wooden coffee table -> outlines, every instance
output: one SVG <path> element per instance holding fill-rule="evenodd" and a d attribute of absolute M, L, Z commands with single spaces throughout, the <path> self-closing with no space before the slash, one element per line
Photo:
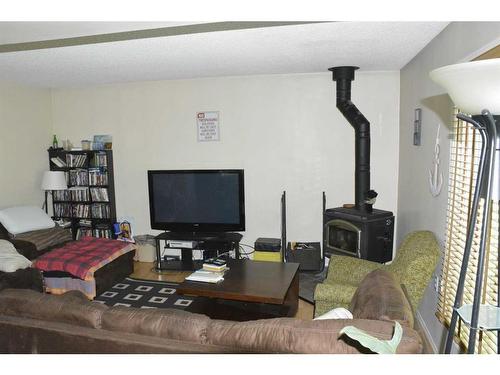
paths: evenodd
<path fill-rule="evenodd" d="M 196 299 L 186 310 L 192 312 L 205 314 L 214 319 L 221 319 L 241 321 L 286 316 L 292 317 L 296 314 L 298 306 L 299 278 L 299 263 L 285 263 L 244 260 L 229 260 L 228 265 L 229 269 L 226 273 L 222 282 L 215 284 L 187 281 L 182 282 L 177 289 L 177 293 L 201 297 Z"/>

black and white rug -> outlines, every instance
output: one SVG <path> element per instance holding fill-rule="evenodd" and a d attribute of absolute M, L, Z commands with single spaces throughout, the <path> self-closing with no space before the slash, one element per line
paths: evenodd
<path fill-rule="evenodd" d="M 142 308 L 171 308 L 184 309 L 193 303 L 194 298 L 179 295 L 176 293 L 178 284 L 167 282 L 136 279 L 128 277 L 116 284 L 110 289 L 95 298 L 93 302 L 105 304 L 109 306 L 122 306 Z"/>

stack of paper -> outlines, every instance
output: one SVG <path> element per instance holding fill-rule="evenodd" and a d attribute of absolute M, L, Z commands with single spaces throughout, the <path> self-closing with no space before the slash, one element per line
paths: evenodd
<path fill-rule="evenodd" d="M 210 283 L 216 283 L 220 282 L 224 280 L 223 273 L 218 272 L 214 272 L 203 270 L 198 270 L 193 273 L 187 277 L 186 278 L 185 280 L 190 281 L 194 281 Z"/>
<path fill-rule="evenodd" d="M 217 265 L 204 263 L 203 266 L 203 270 L 208 272 L 212 272 L 223 273 L 227 270 L 227 266 L 225 264 L 223 265 Z"/>

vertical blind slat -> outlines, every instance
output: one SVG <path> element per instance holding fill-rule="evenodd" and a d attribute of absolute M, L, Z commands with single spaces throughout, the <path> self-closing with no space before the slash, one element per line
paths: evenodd
<path fill-rule="evenodd" d="M 450 170 L 448 196 L 446 242 L 444 250 L 444 261 L 441 273 L 441 283 L 436 314 L 441 321 L 446 324 L 450 323 L 458 282 L 467 233 L 467 227 L 470 223 L 470 215 L 481 144 L 481 139 L 470 125 L 460 120 L 454 119 L 454 137 L 451 143 L 450 158 Z M 488 225 L 490 235 L 484 277 L 484 285 L 481 297 L 483 303 L 498 305 L 498 254 L 499 232 L 499 201 L 492 203 L 492 220 Z M 479 210 L 465 283 L 463 299 L 463 304 L 472 303 L 474 290 L 479 244 L 484 202 L 481 202 Z M 496 353 L 497 347 L 498 333 L 491 331 L 478 334 L 476 340 L 476 351 L 480 353 Z M 468 342 L 469 330 L 464 324 L 459 324 L 455 333 L 457 338 L 466 346 Z"/>

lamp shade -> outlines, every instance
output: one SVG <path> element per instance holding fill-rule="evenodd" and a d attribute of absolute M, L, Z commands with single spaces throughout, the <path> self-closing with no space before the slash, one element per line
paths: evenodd
<path fill-rule="evenodd" d="M 44 171 L 41 187 L 42 190 L 65 190 L 68 188 L 66 182 L 65 173 L 62 171 Z"/>
<path fill-rule="evenodd" d="M 430 72 L 431 79 L 446 89 L 454 104 L 463 112 L 472 115 L 479 115 L 485 109 L 489 110 L 493 115 L 500 115 L 500 58 L 486 60 L 476 61 L 445 66 L 434 70 Z"/>

